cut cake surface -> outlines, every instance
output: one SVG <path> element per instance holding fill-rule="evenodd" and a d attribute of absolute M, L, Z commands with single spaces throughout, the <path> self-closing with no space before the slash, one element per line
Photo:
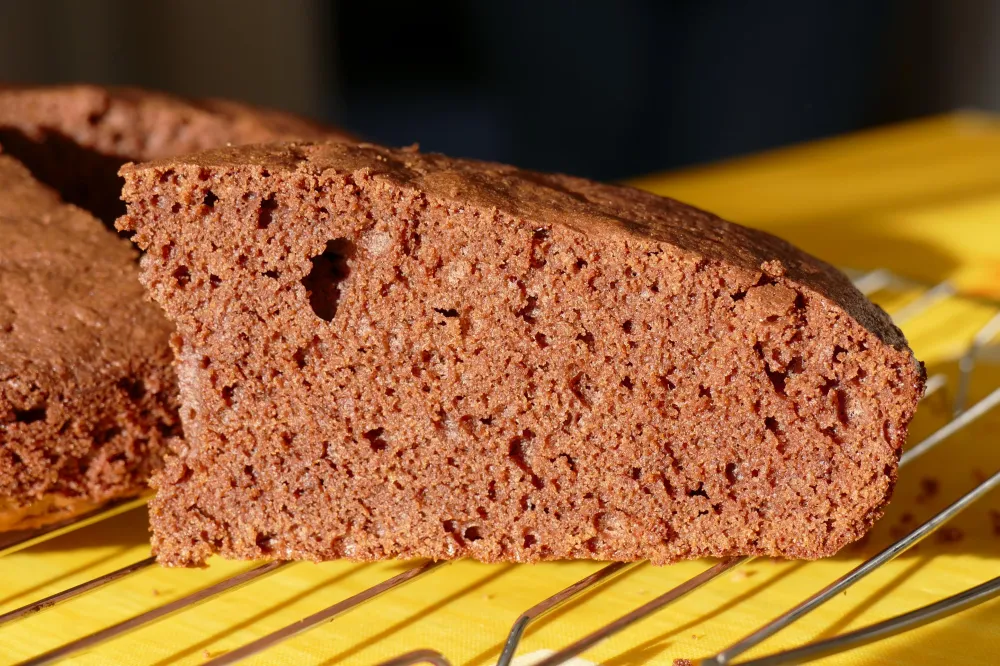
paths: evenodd
<path fill-rule="evenodd" d="M 772 236 L 733 224 L 675 201 L 628 188 L 403 150 L 340 143 L 300 143 L 215 150 L 191 157 L 123 167 L 128 212 L 119 222 L 145 252 L 141 279 L 177 327 L 176 349 L 186 443 L 157 477 L 151 513 L 155 551 L 165 564 L 198 564 L 208 557 L 303 559 L 417 557 L 518 561 L 571 558 L 668 562 L 683 558 L 741 554 L 812 558 L 832 554 L 867 531 L 890 497 L 906 429 L 923 388 L 924 374 L 896 326 L 833 268 Z"/>

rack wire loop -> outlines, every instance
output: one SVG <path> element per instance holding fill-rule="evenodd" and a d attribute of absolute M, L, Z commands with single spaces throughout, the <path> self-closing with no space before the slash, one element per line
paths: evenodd
<path fill-rule="evenodd" d="M 911 611 L 867 626 L 860 629 L 764 657 L 744 662 L 740 666 L 782 666 L 786 664 L 799 664 L 842 652 L 900 634 L 958 613 L 1000 596 L 1000 576 L 946 598 Z"/>
<path fill-rule="evenodd" d="M 428 663 L 434 666 L 451 666 L 451 664 L 441 653 L 434 650 L 426 649 L 422 649 L 409 652 L 379 664 L 379 666 L 410 666 L 414 664 Z"/>
<path fill-rule="evenodd" d="M 856 583 L 884 564 L 906 551 L 936 530 L 1000 484 L 1000 470 L 908 534 L 858 566 L 825 588 L 713 657 L 701 662 L 703 666 L 724 666 L 732 663 L 735 658 L 792 624 Z"/>
<path fill-rule="evenodd" d="M 566 647 L 536 663 L 535 666 L 556 666 L 576 656 L 622 630 L 662 609 L 713 580 L 722 574 L 750 559 L 746 557 L 724 558 L 708 569 L 606 625 Z"/>
<path fill-rule="evenodd" d="M 627 563 L 615 562 L 565 588 L 559 592 L 549 597 L 521 614 L 514 623 L 505 642 L 503 650 L 497 662 L 497 666 L 509 666 L 514 657 L 517 648 L 524 633 L 531 622 L 540 618 L 589 590 L 641 564 L 640 562 Z"/>

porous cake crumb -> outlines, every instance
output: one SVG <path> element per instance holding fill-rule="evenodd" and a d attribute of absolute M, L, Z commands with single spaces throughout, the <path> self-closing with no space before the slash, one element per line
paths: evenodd
<path fill-rule="evenodd" d="M 197 564 L 213 553 L 244 559 L 474 558 L 494 562 L 576 558 L 663 563 L 702 556 L 750 555 L 813 558 L 828 555 L 860 537 L 881 514 L 895 482 L 898 457 L 925 378 L 899 330 L 839 272 L 770 235 L 731 224 L 698 209 L 636 190 L 405 150 L 329 142 L 245 147 L 125 167 L 127 213 L 119 222 L 145 252 L 141 279 L 173 321 L 187 444 L 158 477 L 151 516 L 155 550 L 165 565 Z"/>

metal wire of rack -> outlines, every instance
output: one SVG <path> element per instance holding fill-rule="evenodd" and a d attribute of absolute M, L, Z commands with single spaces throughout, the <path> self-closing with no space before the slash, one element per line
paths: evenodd
<path fill-rule="evenodd" d="M 705 666 L 726 666 L 754 647 L 778 633 L 921 541 L 1000 484 L 999 470 L 932 517 L 832 583 L 717 654 L 700 662 Z M 781 664 L 800 663 L 841 652 L 928 624 L 1000 596 L 1000 576 L 922 607 L 852 631 L 740 663 L 746 666 L 774 666 Z M 22 666 L 51 664 L 181 612 L 283 570 L 294 563 L 277 561 L 258 565 L 188 595 L 22 662 Z M 984 299 L 997 312 L 981 327 L 960 359 L 951 420 L 918 443 L 908 448 L 900 459 L 901 469 L 1000 405 L 1000 386 L 967 409 L 971 377 L 978 361 L 992 349 L 991 343 L 1000 332 L 1000 302 Z M 382 595 L 443 568 L 443 563 L 424 562 L 320 611 L 243 646 L 205 662 L 213 666 L 231 665 L 342 615 Z M 535 662 L 535 666 L 554 666 L 565 662 L 615 634 L 661 610 L 753 559 L 749 557 L 725 557 L 695 576 L 563 648 Z M 520 615 L 513 624 L 497 662 L 499 666 L 510 666 L 528 625 L 641 563 L 611 563 L 542 601 Z M 925 286 L 882 269 L 863 273 L 849 272 L 859 290 L 868 296 L 885 289 L 918 290 L 917 295 L 893 313 L 894 322 L 901 324 L 957 294 L 950 282 Z M 0 615 L 0 626 L 35 615 L 154 566 L 155 557 L 146 558 Z M 21 535 L 0 545 L 1 558 L 145 505 L 147 497 L 116 502 L 71 521 Z M 403 666 L 420 663 L 451 666 L 444 654 L 432 649 L 418 649 L 384 662 L 378 666 Z M 948 380 L 942 375 L 929 377 L 924 399 L 944 388 Z"/>

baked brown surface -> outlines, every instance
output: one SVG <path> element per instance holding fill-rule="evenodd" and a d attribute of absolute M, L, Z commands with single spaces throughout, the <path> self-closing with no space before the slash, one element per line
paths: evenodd
<path fill-rule="evenodd" d="M 678 202 L 630 189 L 410 151 L 332 143 L 303 143 L 216 150 L 192 157 L 123 167 L 128 213 L 118 222 L 145 251 L 141 279 L 177 326 L 176 348 L 186 445 L 154 479 L 159 491 L 151 507 L 154 549 L 166 565 L 197 564 L 213 553 L 236 558 L 302 559 L 471 556 L 488 562 L 580 558 L 668 562 L 690 556 L 746 554 L 812 558 L 831 554 L 866 532 L 891 494 L 907 426 L 923 388 L 924 373 L 898 329 L 836 270 L 769 235 L 737 226 Z"/>
<path fill-rule="evenodd" d="M 86 511 L 109 499 L 140 493 L 172 440 L 180 435 L 175 381 L 168 344 L 172 329 L 157 307 L 143 298 L 134 249 L 86 212 L 61 202 L 57 193 L 35 181 L 25 167 L 9 156 L 0 155 L 0 324 L 0 530 L 29 528 Z"/>
<path fill-rule="evenodd" d="M 162 93 L 131 88 L 107 88 L 91 85 L 77 84 L 57 86 L 0 86 L 0 143 L 6 152 L 24 162 L 39 179 L 58 190 L 66 200 L 87 209 L 110 224 L 125 210 L 119 198 L 122 184 L 117 172 L 124 162 L 160 158 L 223 146 L 291 139 L 310 139 L 344 135 L 338 130 L 289 114 L 222 100 L 189 100 Z"/>

